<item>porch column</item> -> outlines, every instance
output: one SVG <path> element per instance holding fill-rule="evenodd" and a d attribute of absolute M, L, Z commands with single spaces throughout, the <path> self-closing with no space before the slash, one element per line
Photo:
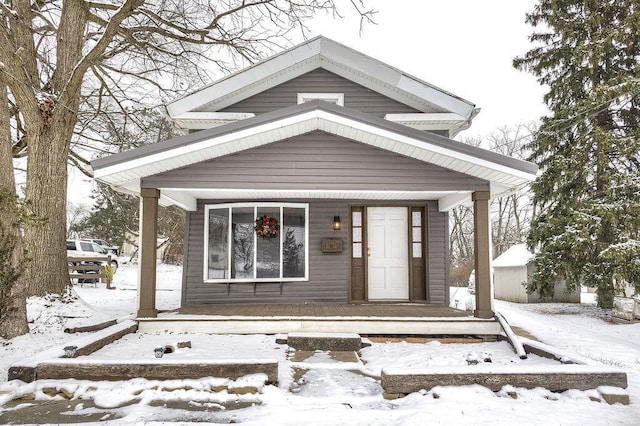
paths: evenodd
<path fill-rule="evenodd" d="M 156 258 L 157 230 L 158 202 L 160 191 L 154 188 L 142 188 L 140 194 L 141 199 L 140 204 L 140 237 L 138 258 L 139 262 L 138 308 L 137 317 L 157 317 L 157 312 L 155 304 L 156 292 Z"/>
<path fill-rule="evenodd" d="M 487 191 L 477 191 L 472 194 L 472 198 L 474 206 L 474 244 L 475 278 L 476 308 L 474 312 L 474 316 L 480 318 L 491 318 L 494 316 L 491 289 L 490 252 L 490 232 L 489 205 L 490 193 Z"/>

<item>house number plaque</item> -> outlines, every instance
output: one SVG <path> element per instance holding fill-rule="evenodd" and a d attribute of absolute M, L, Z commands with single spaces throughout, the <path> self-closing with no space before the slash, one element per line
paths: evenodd
<path fill-rule="evenodd" d="M 342 239 L 336 238 L 327 238 L 322 240 L 321 245 L 321 249 L 322 253 L 342 253 L 343 249 L 343 244 Z"/>

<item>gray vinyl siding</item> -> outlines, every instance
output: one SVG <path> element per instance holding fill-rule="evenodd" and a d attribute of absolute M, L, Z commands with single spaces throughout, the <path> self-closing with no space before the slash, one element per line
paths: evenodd
<path fill-rule="evenodd" d="M 298 104 L 297 103 L 297 93 L 344 93 L 344 107 L 353 109 L 380 117 L 390 113 L 418 113 L 422 112 L 385 96 L 326 70 L 319 68 L 310 72 L 243 100 L 222 110 L 224 112 L 249 112 L 257 115 Z M 201 111 L 210 111 L 204 107 Z"/>
<path fill-rule="evenodd" d="M 349 190 L 386 190 L 439 191 L 450 190 L 489 191 L 489 182 L 477 178 L 337 136 L 316 131 L 308 134 L 289 139 L 144 178 L 141 187 L 248 189 Z"/>
<path fill-rule="evenodd" d="M 233 283 L 229 285 L 222 283 L 203 283 L 204 243 L 204 204 L 220 204 L 221 201 L 209 200 L 205 201 L 199 200 L 197 212 L 188 212 L 188 241 L 183 271 L 186 283 L 183 306 L 191 306 L 212 304 L 285 303 L 348 303 L 347 238 L 347 226 L 338 232 L 332 229 L 332 219 L 335 214 L 347 219 L 347 201 L 313 201 L 309 203 L 309 282 L 301 282 L 267 283 Z M 320 249 L 322 238 L 343 238 L 344 250 L 342 254 L 323 254 Z"/>
<path fill-rule="evenodd" d="M 224 201 L 208 200 L 198 200 L 198 211 L 188 213 L 186 233 L 188 239 L 183 270 L 183 306 L 192 306 L 212 304 L 286 303 L 348 303 L 348 262 L 347 257 L 349 253 L 348 228 L 348 205 L 353 204 L 370 204 L 355 200 L 315 200 L 309 202 L 309 282 L 254 283 L 205 283 L 203 279 L 204 244 L 204 204 L 222 204 Z M 446 225 L 449 216 L 437 211 L 437 201 L 429 201 L 424 204 L 428 215 L 428 285 L 431 304 L 445 305 L 448 279 L 448 250 Z M 340 254 L 323 254 L 320 249 L 322 239 L 331 237 L 343 239 L 344 251 Z M 338 214 L 345 224 L 340 231 L 333 231 L 331 219 Z M 286 200 L 292 202 L 304 202 L 304 200 Z"/>
<path fill-rule="evenodd" d="M 438 211 L 438 202 L 428 202 L 428 272 L 429 302 L 438 305 L 447 305 L 448 298 L 448 280 L 449 270 L 448 239 L 448 213 L 442 213 Z"/>

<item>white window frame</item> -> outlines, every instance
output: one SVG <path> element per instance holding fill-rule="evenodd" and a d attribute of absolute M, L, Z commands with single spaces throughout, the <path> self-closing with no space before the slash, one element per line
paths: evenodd
<path fill-rule="evenodd" d="M 203 281 L 206 283 L 249 283 L 272 282 L 300 282 L 309 281 L 309 208 L 307 203 L 290 203 L 263 202 L 259 203 L 236 203 L 208 204 L 204 206 L 204 244 Z M 280 277 L 276 278 L 220 278 L 212 279 L 208 278 L 209 243 L 208 239 L 209 233 L 209 211 L 213 209 L 227 209 L 229 216 L 229 225 L 232 223 L 232 208 L 246 208 L 251 206 L 254 210 L 254 218 L 257 217 L 257 209 L 263 207 L 280 207 L 280 213 L 279 221 L 280 227 Z M 283 229 L 282 224 L 283 208 L 304 208 L 305 214 L 305 272 L 304 277 L 283 277 L 283 250 L 284 238 L 282 234 Z M 231 253 L 233 240 L 232 231 L 232 227 L 228 226 L 228 242 L 227 253 Z M 257 236 L 254 231 L 254 277 L 257 267 Z M 231 266 L 231 260 L 232 256 L 228 254 L 227 265 L 227 271 L 230 276 Z"/>
<path fill-rule="evenodd" d="M 305 93 L 297 93 L 297 103 L 300 104 L 316 99 L 334 103 L 340 106 L 344 106 L 344 93 L 312 93 L 309 92 Z"/>

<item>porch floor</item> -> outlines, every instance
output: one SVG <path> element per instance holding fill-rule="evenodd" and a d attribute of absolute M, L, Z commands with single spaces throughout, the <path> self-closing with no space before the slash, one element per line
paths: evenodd
<path fill-rule="evenodd" d="M 216 305 L 192 307 L 184 307 L 174 311 L 162 313 L 156 318 L 138 318 L 140 332 L 170 331 L 175 332 L 195 332 L 219 334 L 233 333 L 242 334 L 264 333 L 269 334 L 300 332 L 356 333 L 364 335 L 497 335 L 502 329 L 495 319 L 481 319 L 473 317 L 471 313 L 443 306 L 432 306 L 421 304 L 287 304 L 279 305 L 257 304 L 255 305 Z"/>
<path fill-rule="evenodd" d="M 472 313 L 444 306 L 433 306 L 421 304 L 255 304 L 251 305 L 214 305 L 190 307 L 183 307 L 177 310 L 177 314 L 184 315 L 238 316 L 249 317 L 355 317 L 386 318 L 392 317 L 401 318 L 434 318 L 473 317 Z"/>

